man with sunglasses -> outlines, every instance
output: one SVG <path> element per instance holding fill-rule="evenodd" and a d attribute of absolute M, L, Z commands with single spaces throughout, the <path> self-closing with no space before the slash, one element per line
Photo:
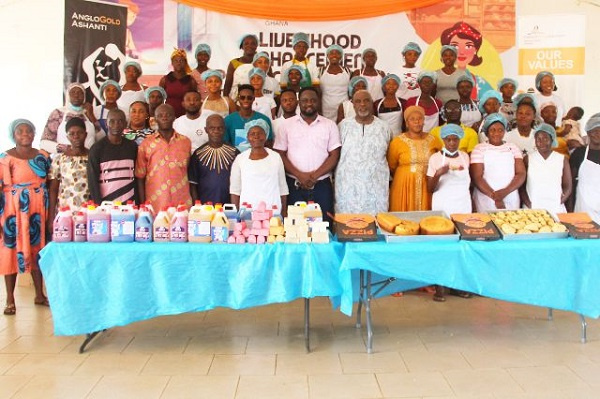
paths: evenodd
<path fill-rule="evenodd" d="M 247 140 L 246 132 L 244 127 L 247 122 L 259 119 L 265 120 L 270 128 L 268 133 L 266 147 L 272 147 L 273 138 L 272 127 L 270 119 L 266 115 L 252 110 L 252 106 L 254 99 L 254 88 L 248 84 L 243 84 L 238 87 L 237 103 L 239 107 L 238 111 L 228 115 L 225 119 L 225 129 L 224 142 L 234 146 L 241 152 L 251 147 Z"/>

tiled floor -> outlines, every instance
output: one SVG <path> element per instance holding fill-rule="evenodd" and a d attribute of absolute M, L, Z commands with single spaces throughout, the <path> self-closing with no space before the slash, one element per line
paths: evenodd
<path fill-rule="evenodd" d="M 555 311 L 553 321 L 547 321 L 545 309 L 477 297 L 469 300 L 450 296 L 446 303 L 435 303 L 424 293 L 409 293 L 400 298 L 387 297 L 374 301 L 373 318 L 375 326 L 374 354 L 365 353 L 364 332 L 354 327 L 354 320 L 332 309 L 327 299 L 319 298 L 311 301 L 312 353 L 304 353 L 302 301 L 239 311 L 225 309 L 160 318 L 110 330 L 94 341 L 85 354 L 77 353 L 82 337 L 54 337 L 50 309 L 33 305 L 32 288 L 18 286 L 18 314 L 14 317 L 0 316 L 0 398 L 253 398 L 470 398 L 516 399 L 521 398 L 600 398 L 600 321 L 588 319 L 588 344 L 580 344 L 580 323 L 577 315 Z M 0 301 L 4 301 L 4 292 L 0 290 Z"/>

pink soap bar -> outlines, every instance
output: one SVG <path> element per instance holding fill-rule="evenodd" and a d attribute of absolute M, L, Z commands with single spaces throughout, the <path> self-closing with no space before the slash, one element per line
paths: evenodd
<path fill-rule="evenodd" d="M 263 225 L 262 221 L 254 220 L 256 221 L 252 221 L 252 229 L 260 229 L 264 226 Z"/>
<path fill-rule="evenodd" d="M 262 227 L 260 228 L 268 228 L 266 229 L 270 228 L 270 220 L 264 220 L 262 223 Z"/>
<path fill-rule="evenodd" d="M 256 236 L 252 235 L 249 235 L 247 243 L 248 242 L 250 244 L 255 244 L 257 243 L 257 239 Z"/>
<path fill-rule="evenodd" d="M 248 238 L 250 234 L 250 229 L 245 228 L 242 232 L 243 236 L 246 238 Z"/>
<path fill-rule="evenodd" d="M 265 228 L 267 229 L 261 229 L 260 228 L 259 233 L 258 235 L 261 236 L 265 236 L 265 237 L 269 235 L 269 228 Z"/>
<path fill-rule="evenodd" d="M 257 207 L 257 210 L 261 212 L 265 211 L 266 209 L 266 203 L 264 201 L 260 201 Z"/>
<path fill-rule="evenodd" d="M 264 244 L 266 240 L 265 237 L 266 236 L 258 236 L 257 239 L 257 244 Z"/>
<path fill-rule="evenodd" d="M 234 236 L 230 236 L 229 238 L 228 236 L 227 243 L 230 244 L 235 244 L 236 242 L 236 237 Z"/>
<path fill-rule="evenodd" d="M 238 244 L 244 244 L 246 241 L 244 237 L 242 236 L 237 236 L 235 240 L 235 243 Z"/>

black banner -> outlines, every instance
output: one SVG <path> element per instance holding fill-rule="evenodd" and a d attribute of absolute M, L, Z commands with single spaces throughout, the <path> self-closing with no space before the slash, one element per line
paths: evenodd
<path fill-rule="evenodd" d="M 87 89 L 87 102 L 100 103 L 100 97 L 99 88 L 106 80 L 111 79 L 124 84 L 125 77 L 120 75 L 125 61 L 125 50 L 127 22 L 127 7 L 114 4 L 81 0 L 65 0 L 64 54 L 64 84 L 65 88 L 72 82 L 82 83 Z"/>

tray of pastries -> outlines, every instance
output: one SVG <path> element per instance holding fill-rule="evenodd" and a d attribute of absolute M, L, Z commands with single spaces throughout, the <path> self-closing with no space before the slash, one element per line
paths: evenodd
<path fill-rule="evenodd" d="M 568 235 L 567 227 L 561 223 L 546 210 L 538 209 L 521 209 L 517 210 L 510 210 L 489 212 L 490 217 L 501 233 L 504 240 L 542 239 L 549 238 L 566 238 Z"/>
<path fill-rule="evenodd" d="M 377 214 L 376 218 L 380 234 L 382 234 L 387 242 L 406 242 L 445 241 L 458 241 L 460 237 L 453 222 L 450 219 L 443 211 L 416 211 L 412 212 L 387 212 Z"/>

